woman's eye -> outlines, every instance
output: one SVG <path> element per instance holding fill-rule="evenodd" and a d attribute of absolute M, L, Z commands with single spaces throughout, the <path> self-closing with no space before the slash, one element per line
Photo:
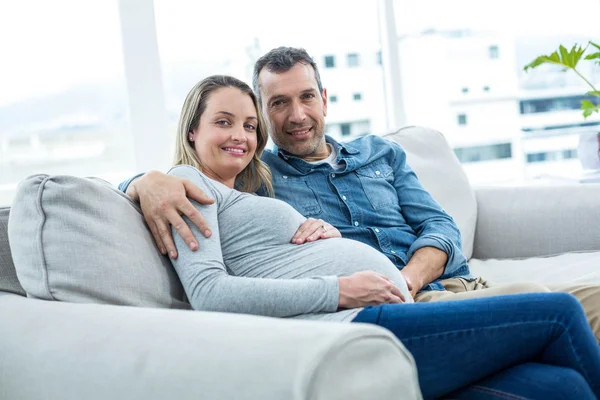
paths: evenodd
<path fill-rule="evenodd" d="M 230 125 L 228 121 L 224 120 L 220 120 L 220 121 L 215 122 L 219 125 L 225 126 Z"/>
<path fill-rule="evenodd" d="M 246 124 L 245 127 L 246 129 L 250 130 L 254 130 L 257 128 L 254 125 L 250 124 Z"/>

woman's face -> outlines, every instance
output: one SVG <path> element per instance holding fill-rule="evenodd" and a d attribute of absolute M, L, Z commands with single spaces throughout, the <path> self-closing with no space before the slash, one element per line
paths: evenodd
<path fill-rule="evenodd" d="M 225 87 L 211 93 L 207 101 L 206 108 L 200 118 L 199 126 L 190 133 L 197 154 L 202 164 L 204 173 L 211 178 L 233 188 L 236 176 L 250 163 L 255 153 L 257 145 L 257 134 L 256 130 L 258 125 L 257 112 L 250 96 L 233 87 Z"/>

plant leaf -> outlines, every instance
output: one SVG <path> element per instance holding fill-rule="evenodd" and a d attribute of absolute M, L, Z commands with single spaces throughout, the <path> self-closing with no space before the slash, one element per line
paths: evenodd
<path fill-rule="evenodd" d="M 600 97 L 600 91 L 591 91 L 587 92 L 587 95 L 596 96 Z"/>
<path fill-rule="evenodd" d="M 600 52 L 596 52 L 598 53 L 593 53 L 586 56 L 585 59 L 586 60 L 600 59 Z"/>
<path fill-rule="evenodd" d="M 583 114 L 584 118 L 585 118 L 589 117 L 592 113 L 596 113 L 600 112 L 600 105 L 596 105 L 591 102 L 592 101 L 586 100 L 582 100 L 581 105 L 581 109 L 583 110 Z"/>
<path fill-rule="evenodd" d="M 540 65 L 548 63 L 558 65 L 566 68 L 575 69 L 578 63 L 582 57 L 585 51 L 585 49 L 575 43 L 569 51 L 562 45 L 559 46 L 559 50 L 554 52 L 549 55 L 543 55 L 538 57 L 524 67 L 524 71 L 538 67 Z"/>
<path fill-rule="evenodd" d="M 600 45 L 597 44 L 591 41 L 588 43 L 595 47 L 599 50 L 600 50 Z"/>

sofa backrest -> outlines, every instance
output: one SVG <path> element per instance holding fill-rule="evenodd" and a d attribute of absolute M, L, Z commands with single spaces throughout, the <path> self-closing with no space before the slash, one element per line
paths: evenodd
<path fill-rule="evenodd" d="M 425 189 L 429 191 L 436 200 L 448 214 L 452 216 L 461 232 L 463 252 L 468 261 L 472 256 L 477 216 L 477 204 L 475 194 L 461 165 L 445 138 L 441 133 L 432 129 L 421 127 L 409 126 L 391 134 L 386 135 L 385 138 L 399 143 L 407 153 L 407 162 L 417 175 Z"/>
<path fill-rule="evenodd" d="M 7 228 L 10 209 L 8 206 L 4 208 L 0 208 L 0 292 L 8 292 L 23 295 L 25 295 L 25 292 L 18 280 L 11 254 L 8 238 Z"/>

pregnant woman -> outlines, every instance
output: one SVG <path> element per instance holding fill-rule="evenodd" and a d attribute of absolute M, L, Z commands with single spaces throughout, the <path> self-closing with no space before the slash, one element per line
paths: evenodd
<path fill-rule="evenodd" d="M 259 157 L 267 142 L 267 135 L 256 97 L 246 84 L 232 77 L 214 75 L 198 83 L 189 93 L 184 103 L 178 131 L 175 164 L 169 174 L 190 180 L 215 199 L 212 205 L 194 205 L 214 231 L 207 239 L 190 223 L 200 241 L 198 251 L 192 252 L 173 228 L 179 257 L 173 263 L 194 309 L 199 310 L 377 324 L 391 330 L 415 357 L 424 398 L 435 398 L 449 395 L 453 398 L 485 399 L 498 398 L 562 398 L 593 399 L 600 396 L 600 351 L 580 305 L 572 295 L 561 293 L 523 294 L 452 302 L 414 303 L 401 273 L 384 255 L 362 243 L 337 237 L 298 245 L 292 241 L 299 229 L 314 229 L 317 237 L 334 231 L 328 224 L 309 222 L 292 207 L 278 200 L 252 194 L 260 188 L 272 193 L 270 172 Z"/>

